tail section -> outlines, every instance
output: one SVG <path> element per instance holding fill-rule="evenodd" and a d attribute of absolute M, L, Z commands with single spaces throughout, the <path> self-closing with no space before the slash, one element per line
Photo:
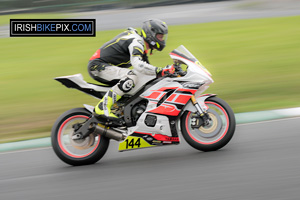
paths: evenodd
<path fill-rule="evenodd" d="M 110 86 L 98 85 L 86 82 L 81 74 L 74 74 L 76 75 L 65 76 L 53 78 L 56 80 L 60 82 L 64 85 L 69 88 L 73 88 L 81 91 L 94 97 L 99 98 L 101 99 L 105 94 L 106 92 L 110 90 L 111 87 Z"/>

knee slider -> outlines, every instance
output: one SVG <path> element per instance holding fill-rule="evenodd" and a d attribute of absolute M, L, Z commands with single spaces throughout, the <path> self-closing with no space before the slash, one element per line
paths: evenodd
<path fill-rule="evenodd" d="M 128 77 L 124 77 L 126 78 L 121 79 L 117 85 L 120 90 L 125 93 L 129 92 L 134 86 L 134 80 Z"/>

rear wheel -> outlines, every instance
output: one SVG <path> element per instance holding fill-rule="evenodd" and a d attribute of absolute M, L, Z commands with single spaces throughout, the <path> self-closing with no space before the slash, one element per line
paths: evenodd
<path fill-rule="evenodd" d="M 181 129 L 183 136 L 187 142 L 193 147 L 199 150 L 204 151 L 214 151 L 219 149 L 225 146 L 231 139 L 234 133 L 236 125 L 234 114 L 232 110 L 228 104 L 223 100 L 217 97 L 211 97 L 207 99 L 206 98 L 205 103 L 209 108 L 207 112 L 210 118 L 209 124 L 205 126 L 203 125 L 198 128 L 192 128 L 193 113 L 188 111 L 184 113 L 181 119 Z"/>
<path fill-rule="evenodd" d="M 84 108 L 76 108 L 66 112 L 59 117 L 55 123 L 52 129 L 51 140 L 53 149 L 57 156 L 63 161 L 68 164 L 76 166 L 81 165 L 85 165 L 92 164 L 100 160 L 104 155 L 109 145 L 109 139 L 105 137 L 98 135 L 90 135 L 84 139 L 72 139 L 73 133 L 74 132 L 73 125 L 78 123 L 82 123 L 86 121 L 91 117 L 91 113 Z"/>

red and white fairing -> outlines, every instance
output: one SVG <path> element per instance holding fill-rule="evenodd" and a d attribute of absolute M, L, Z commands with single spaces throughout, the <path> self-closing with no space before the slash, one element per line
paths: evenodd
<path fill-rule="evenodd" d="M 190 100 L 193 94 L 204 111 L 209 108 L 204 104 L 205 99 L 212 95 L 202 95 L 203 92 L 208 88 L 210 84 L 214 82 L 209 71 L 184 47 L 182 45 L 170 53 L 171 58 L 176 62 L 180 61 L 187 65 L 187 75 L 175 78 L 165 78 L 160 81 L 141 94 L 140 96 L 145 99 L 149 100 L 146 110 L 139 119 L 137 123 L 138 130 L 142 132 L 146 132 L 159 133 L 164 134 L 171 135 L 169 124 L 170 117 L 174 116 L 178 116 L 182 111 L 187 110 L 195 112 L 196 111 L 194 106 Z M 149 114 L 157 115 L 156 116 L 158 119 L 155 127 L 149 127 L 144 125 L 145 117 Z M 194 84 L 197 83 L 199 84 L 199 88 L 190 88 L 185 86 L 182 82 Z M 163 99 L 169 91 L 174 91 L 165 99 Z"/>

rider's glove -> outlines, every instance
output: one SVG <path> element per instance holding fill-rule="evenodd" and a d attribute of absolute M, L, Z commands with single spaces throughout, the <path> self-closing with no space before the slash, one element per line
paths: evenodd
<path fill-rule="evenodd" d="M 175 73 L 175 69 L 173 65 L 167 65 L 167 66 L 163 68 L 159 68 L 159 66 L 156 70 L 157 77 L 160 77 L 165 76 L 170 74 L 174 74 Z"/>

